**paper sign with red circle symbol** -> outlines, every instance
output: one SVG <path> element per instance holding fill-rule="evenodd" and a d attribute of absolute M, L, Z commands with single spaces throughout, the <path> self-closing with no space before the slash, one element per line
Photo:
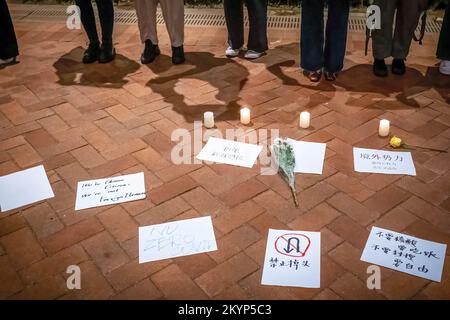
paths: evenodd
<path fill-rule="evenodd" d="M 268 285 L 311 288 L 320 288 L 320 259 L 321 257 L 320 232 L 312 232 L 296 230 L 281 230 L 269 229 L 266 248 L 263 271 L 261 281 L 261 285 Z"/>
<path fill-rule="evenodd" d="M 291 257 L 297 257 L 297 258 L 305 256 L 311 244 L 311 240 L 305 235 L 298 233 L 287 233 L 289 234 L 284 234 L 278 237 L 275 242 L 275 248 L 277 252 L 283 255 Z"/>

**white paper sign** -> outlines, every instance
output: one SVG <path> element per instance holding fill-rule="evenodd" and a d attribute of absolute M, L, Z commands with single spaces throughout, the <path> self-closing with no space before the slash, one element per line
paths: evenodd
<path fill-rule="evenodd" d="M 35 167 L 7 175 L 0 177 L 0 207 L 2 212 L 14 209 L 23 206 L 54 197 L 54 194 L 48 179 L 44 166 L 40 165 L 40 166 Z"/>
<path fill-rule="evenodd" d="M 429 241 L 377 227 L 373 227 L 360 260 L 367 262 L 383 266 L 395 270 L 438 282 L 440 282 L 444 263 L 447 245 Z"/>
<path fill-rule="evenodd" d="M 211 137 L 196 158 L 200 160 L 209 161 L 217 163 L 221 163 L 243 167 L 252 168 L 263 147 L 258 145 L 250 144 Z"/>
<path fill-rule="evenodd" d="M 146 198 L 145 184 L 144 179 L 144 173 L 139 173 L 102 179 L 85 181 L 78 182 L 75 210 L 80 210 L 95 207 L 121 203 L 138 200 Z"/>
<path fill-rule="evenodd" d="M 415 176 L 416 172 L 413 160 L 410 152 L 394 152 L 379 150 L 369 149 L 353 148 L 354 158 L 354 167 L 356 172 L 362 172 L 388 174 L 402 174 Z"/>
<path fill-rule="evenodd" d="M 262 277 L 262 284 L 267 285 L 301 287 L 312 288 L 320 288 L 320 232 L 309 232 L 286 230 L 279 230 L 269 229 L 265 258 Z"/>
<path fill-rule="evenodd" d="M 143 227 L 139 227 L 139 263 L 143 263 L 177 257 L 184 256 L 207 252 L 216 251 L 217 247 L 211 217 L 205 217 L 183 220 L 161 224 Z"/>
<path fill-rule="evenodd" d="M 294 151 L 296 164 L 294 172 L 301 173 L 322 174 L 325 156 L 326 148 L 326 144 L 322 143 L 314 143 L 310 142 L 298 141 L 291 139 L 287 139 L 292 146 Z"/>

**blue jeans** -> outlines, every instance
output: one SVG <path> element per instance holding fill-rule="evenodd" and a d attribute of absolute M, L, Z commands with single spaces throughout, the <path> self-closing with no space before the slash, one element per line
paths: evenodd
<path fill-rule="evenodd" d="M 267 10 L 268 0 L 247 0 L 246 2 L 250 27 L 247 48 L 251 50 L 262 53 L 268 50 L 267 27 Z M 244 23 L 243 0 L 224 0 L 224 6 L 226 22 L 228 30 L 228 44 L 234 49 L 240 49 L 244 44 Z"/>
<path fill-rule="evenodd" d="M 327 0 L 328 6 L 328 18 L 326 27 L 326 31 L 324 34 L 324 12 L 325 0 L 302 0 L 301 28 L 301 66 L 304 70 L 311 71 L 316 71 L 322 68 L 329 72 L 338 72 L 342 70 L 345 56 L 348 26 L 349 8 L 349 0 Z"/>

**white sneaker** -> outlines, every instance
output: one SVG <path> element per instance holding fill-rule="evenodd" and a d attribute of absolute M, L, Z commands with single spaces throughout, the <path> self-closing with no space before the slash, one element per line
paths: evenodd
<path fill-rule="evenodd" d="M 230 57 L 234 57 L 238 56 L 241 49 L 234 49 L 230 46 L 226 49 L 225 54 L 226 56 Z"/>
<path fill-rule="evenodd" d="M 13 58 L 5 59 L 0 59 L 0 65 L 10 64 L 11 63 L 15 61 L 16 57 L 11 57 Z"/>
<path fill-rule="evenodd" d="M 440 68 L 439 69 L 440 73 L 444 74 L 445 75 L 450 75 L 450 60 L 442 60 L 440 64 Z"/>
<path fill-rule="evenodd" d="M 248 59 L 255 59 L 260 58 L 263 54 L 264 56 L 264 52 L 257 52 L 252 50 L 248 50 L 245 55 L 245 58 Z"/>

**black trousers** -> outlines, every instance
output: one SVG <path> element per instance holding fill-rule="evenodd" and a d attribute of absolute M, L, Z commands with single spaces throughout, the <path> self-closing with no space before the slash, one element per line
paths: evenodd
<path fill-rule="evenodd" d="M 6 1 L 7 0 L 0 0 L 0 59 L 7 59 L 15 57 L 19 55 L 17 42 L 15 33 L 12 21 Z"/>
<path fill-rule="evenodd" d="M 342 70 L 345 56 L 348 27 L 349 9 L 350 5 L 348 0 L 302 0 L 301 23 L 301 66 L 304 70 L 311 71 L 316 71 L 323 68 L 329 72 L 338 72 Z M 324 9 L 326 1 L 328 4 L 328 17 L 325 33 L 324 30 Z"/>
<path fill-rule="evenodd" d="M 100 22 L 102 31 L 102 43 L 112 43 L 112 39 L 114 19 L 114 9 L 112 0 L 95 0 L 99 13 Z M 97 31 L 94 12 L 91 0 L 76 0 L 76 5 L 80 8 L 81 18 L 82 23 L 85 30 L 91 43 L 99 42 L 99 39 Z"/>
<path fill-rule="evenodd" d="M 267 10 L 268 0 L 246 0 L 250 26 L 247 49 L 259 52 L 263 52 L 268 50 L 267 27 Z M 230 46 L 234 49 L 240 49 L 244 44 L 244 23 L 243 0 L 224 0 L 224 5 L 225 15 L 228 32 L 228 41 Z"/>
<path fill-rule="evenodd" d="M 440 36 L 437 52 L 437 57 L 442 60 L 450 60 L 450 3 L 447 5 L 441 31 Z"/>

